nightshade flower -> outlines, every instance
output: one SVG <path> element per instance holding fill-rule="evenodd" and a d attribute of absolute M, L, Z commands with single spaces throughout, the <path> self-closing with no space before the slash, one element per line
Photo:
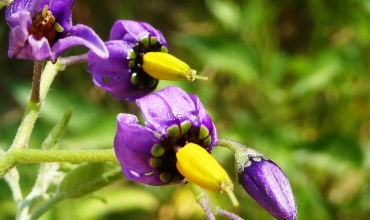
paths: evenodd
<path fill-rule="evenodd" d="M 247 157 L 242 170 L 239 173 L 238 178 L 240 183 L 246 191 L 255 201 L 276 218 L 280 220 L 293 220 L 297 218 L 297 211 L 291 187 L 287 178 L 281 169 L 272 161 L 268 159 L 261 154 L 256 152 L 251 153 Z"/>
<path fill-rule="evenodd" d="M 85 46 L 95 53 L 99 57 L 104 58 L 108 58 L 108 52 L 106 47 L 103 42 L 95 32 L 90 27 L 80 24 L 73 26 L 71 17 L 72 15 L 72 10 L 75 0 L 15 0 L 7 7 L 5 16 L 8 24 L 11 29 L 9 36 L 9 46 L 8 53 L 9 57 L 30 60 L 50 60 L 55 63 L 59 56 L 67 49 L 74 46 L 81 45 Z"/>
<path fill-rule="evenodd" d="M 188 94 L 176 87 L 168 87 L 158 92 L 136 100 L 136 102 L 141 110 L 146 121 L 144 126 L 138 124 L 138 120 L 136 116 L 128 114 L 120 114 L 117 116 L 118 126 L 116 135 L 114 141 L 114 147 L 116 155 L 120 163 L 123 173 L 129 180 L 150 185 L 162 185 L 179 183 L 185 178 L 180 173 L 176 167 L 176 151 L 189 143 L 193 143 L 205 148 L 209 153 L 217 140 L 217 136 L 215 127 L 209 115 L 206 111 L 196 95 L 192 94 Z"/>
<path fill-rule="evenodd" d="M 88 53 L 89 64 L 88 70 L 93 76 L 93 81 L 95 85 L 105 90 L 116 99 L 123 100 L 133 101 L 146 95 L 153 91 L 156 87 L 159 79 L 170 80 L 185 80 L 192 81 L 196 78 L 205 79 L 206 77 L 197 76 L 196 71 L 191 69 L 188 65 L 168 53 L 168 45 L 162 33 L 147 23 L 128 20 L 119 20 L 114 23 L 110 33 L 110 40 L 105 43 L 109 52 L 109 59 L 101 59 L 94 51 Z"/>

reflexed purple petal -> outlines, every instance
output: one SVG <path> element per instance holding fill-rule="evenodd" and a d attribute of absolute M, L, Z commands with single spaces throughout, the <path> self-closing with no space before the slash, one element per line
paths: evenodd
<path fill-rule="evenodd" d="M 132 50 L 133 45 L 122 41 L 117 40 L 113 41 L 104 42 L 109 52 L 109 59 L 104 59 L 97 55 L 93 51 L 89 51 L 88 55 L 89 63 L 88 67 L 88 71 L 94 75 L 104 76 L 119 77 L 125 75 L 130 74 L 130 70 L 128 66 L 129 62 L 127 58 L 129 51 Z"/>
<path fill-rule="evenodd" d="M 150 173 L 150 175 L 141 173 L 136 173 L 135 171 L 123 169 L 123 172 L 126 178 L 128 179 L 136 182 L 154 186 L 158 186 L 165 185 L 160 179 L 159 177 L 160 173 L 157 171 L 152 172 L 154 173 Z"/>
<path fill-rule="evenodd" d="M 138 120 L 135 115 L 125 114 L 118 114 L 117 118 L 118 124 L 118 131 L 115 140 L 119 147 L 123 146 L 146 155 L 151 155 L 151 150 L 153 145 L 161 143 L 160 141 L 155 135 L 152 130 L 148 128 L 138 124 Z"/>
<path fill-rule="evenodd" d="M 211 143 L 210 145 L 211 147 L 215 145 L 217 140 L 217 134 L 216 129 L 212 121 L 210 116 L 200 101 L 198 97 L 194 94 L 189 94 L 189 96 L 193 101 L 196 108 L 196 114 L 199 121 L 199 125 L 203 125 L 209 129 L 211 137 Z M 210 149 L 206 149 L 209 151 L 210 151 Z"/>
<path fill-rule="evenodd" d="M 137 100 L 136 101 L 144 116 L 146 121 L 146 125 L 150 128 L 157 131 L 163 135 L 167 135 L 167 128 L 172 125 L 180 125 L 181 122 L 186 119 L 190 119 L 190 121 L 194 121 L 195 117 L 192 113 L 196 110 L 193 102 L 190 98 L 187 93 L 177 87 L 167 87 L 156 93 L 146 96 Z"/>
<path fill-rule="evenodd" d="M 96 54 L 102 58 L 108 58 L 109 53 L 104 43 L 99 37 L 90 27 L 83 25 L 75 25 L 70 32 L 70 36 L 63 38 L 59 39 L 52 47 L 52 52 L 51 59 L 54 63 L 58 57 L 66 50 L 71 47 L 79 45 L 82 45 L 88 48 Z"/>
<path fill-rule="evenodd" d="M 137 99 L 149 94 L 150 93 L 155 89 L 155 86 L 151 87 L 145 87 L 138 89 L 137 86 L 131 83 L 131 75 L 124 75 L 120 77 L 115 78 L 113 77 L 109 79 L 109 82 L 106 82 L 104 77 L 97 75 L 98 76 L 93 76 L 93 81 L 95 85 L 103 89 L 109 93 L 110 95 L 116 99 L 121 100 L 134 101 Z"/>
<path fill-rule="evenodd" d="M 154 28 L 150 25 L 146 23 L 128 20 L 119 20 L 114 23 L 114 24 L 111 30 L 110 35 L 110 40 L 123 40 L 127 42 L 136 43 L 140 42 L 140 41 L 143 37 L 147 37 L 149 35 L 157 38 L 157 41 L 166 46 L 168 46 L 166 41 L 164 37 L 160 31 Z"/>
<path fill-rule="evenodd" d="M 243 172 L 239 175 L 239 180 L 241 184 L 250 196 L 272 215 L 278 219 L 297 219 L 297 211 L 291 187 L 288 180 L 282 170 L 272 161 L 263 159 L 258 162 L 251 159 L 251 165 L 245 167 Z"/>
<path fill-rule="evenodd" d="M 119 114 L 117 117 L 118 125 L 117 132 L 114 141 L 114 147 L 116 155 L 119 161 L 124 174 L 129 179 L 138 182 L 153 185 L 161 185 L 165 184 L 159 179 L 158 171 L 150 165 L 150 160 L 153 156 L 151 154 L 151 150 L 154 145 L 159 143 L 160 141 L 150 129 L 137 124 L 138 120 L 135 115 L 123 114 Z"/>

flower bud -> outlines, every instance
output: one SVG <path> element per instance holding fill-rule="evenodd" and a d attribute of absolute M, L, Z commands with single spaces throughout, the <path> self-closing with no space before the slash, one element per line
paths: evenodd
<path fill-rule="evenodd" d="M 260 205 L 272 215 L 279 220 L 285 219 L 293 220 L 297 218 L 297 211 L 291 187 L 287 178 L 281 169 L 272 161 L 260 155 L 249 155 L 245 163 L 243 171 L 238 174 L 239 182 L 250 196 Z"/>
<path fill-rule="evenodd" d="M 192 69 L 184 62 L 180 60 L 174 56 L 170 54 L 162 52 L 149 52 L 143 55 L 143 70 L 152 77 L 158 79 L 177 81 L 187 81 L 191 82 L 197 79 L 208 80 L 208 78 L 202 76 L 196 75 L 196 70 Z"/>

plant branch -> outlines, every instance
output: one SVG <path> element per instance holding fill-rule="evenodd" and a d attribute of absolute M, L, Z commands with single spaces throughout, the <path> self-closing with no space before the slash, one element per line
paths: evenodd
<path fill-rule="evenodd" d="M 14 150 L 8 152 L 0 158 L 0 177 L 1 177 L 12 168 L 18 164 L 23 163 L 29 163 L 52 162 L 96 162 L 117 161 L 115 154 L 113 149 L 92 150 L 46 150 L 28 149 L 26 150 Z"/>

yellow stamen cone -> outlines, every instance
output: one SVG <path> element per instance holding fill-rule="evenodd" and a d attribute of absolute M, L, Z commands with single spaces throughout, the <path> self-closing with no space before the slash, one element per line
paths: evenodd
<path fill-rule="evenodd" d="M 167 53 L 159 52 L 149 52 L 144 55 L 143 59 L 143 63 L 142 67 L 145 72 L 154 78 L 159 79 L 175 81 L 187 81 L 191 82 L 197 79 L 208 80 L 208 77 L 196 75 L 196 70 L 192 69 L 184 62 L 172 55 Z"/>
<path fill-rule="evenodd" d="M 232 191 L 233 189 L 233 184 L 225 170 L 221 166 L 205 149 L 193 143 L 189 143 L 183 147 L 178 150 L 176 154 L 177 159 L 176 166 L 178 170 L 186 179 L 195 184 L 205 189 L 216 191 L 227 194 L 230 198 L 234 206 L 238 206 L 238 202 L 235 197 Z"/>

